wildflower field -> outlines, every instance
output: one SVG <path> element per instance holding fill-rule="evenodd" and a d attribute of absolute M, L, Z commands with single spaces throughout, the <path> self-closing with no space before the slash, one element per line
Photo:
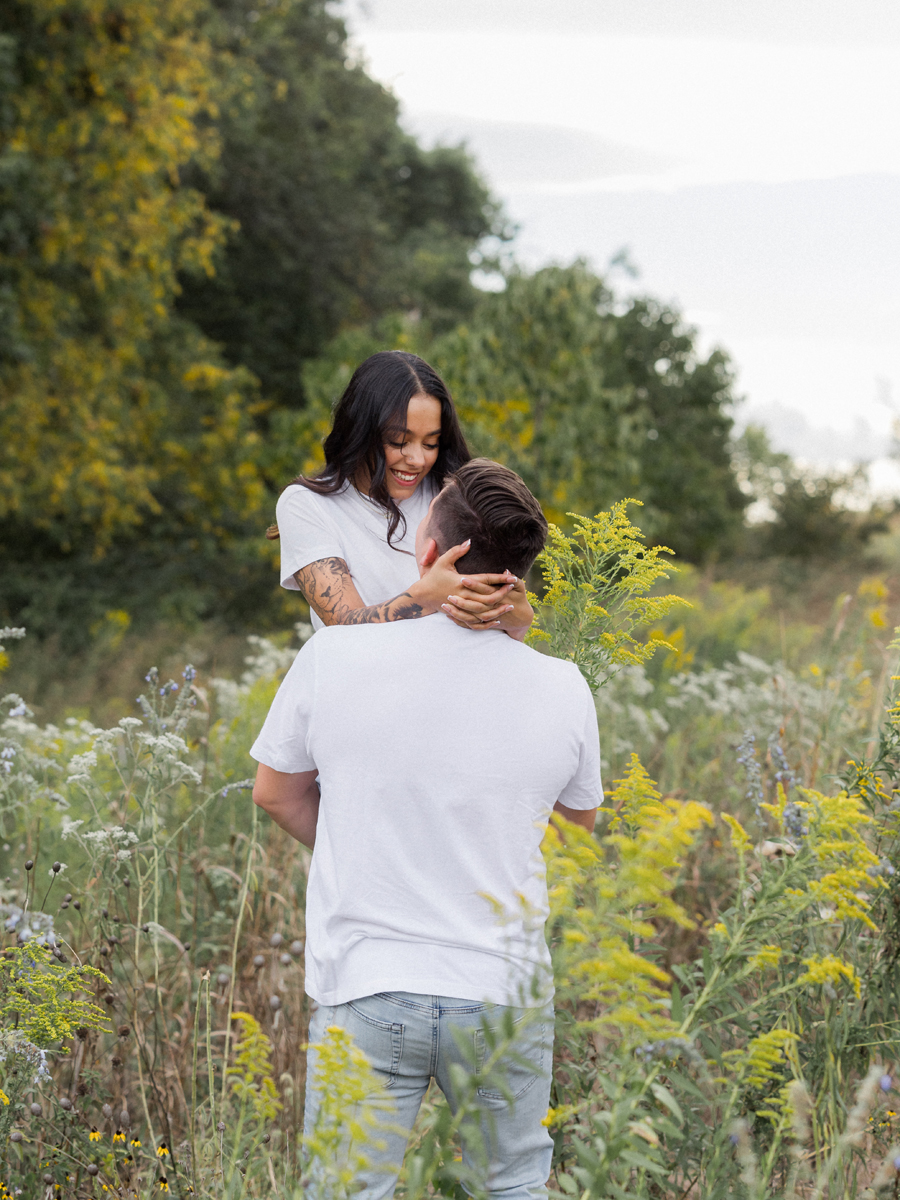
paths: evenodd
<path fill-rule="evenodd" d="M 695 598 L 693 608 L 661 593 L 668 558 L 644 546 L 623 505 L 553 536 L 542 564 L 539 649 L 576 660 L 596 691 L 608 796 L 594 837 L 572 827 L 550 831 L 545 843 L 558 1011 L 553 1098 L 547 1121 L 556 1145 L 551 1191 L 557 1197 L 720 1198 L 897 1196 L 900 1176 L 900 967 L 900 708 L 885 586 L 868 577 L 838 598 L 829 624 L 769 628 L 762 594 L 721 583 L 702 592 L 690 572 L 665 584 Z M 308 626 L 288 636 L 252 639 L 242 677 L 223 680 L 185 665 L 173 680 L 149 669 L 135 710 L 104 729 L 79 716 L 43 724 L 19 694 L 2 698 L 0 734 L 0 1197 L 301 1197 L 313 1166 L 328 1196 L 350 1196 L 365 1137 L 391 1118 L 354 1046 L 335 1033 L 324 1051 L 331 1091 L 305 1147 L 301 1139 L 307 1002 L 303 988 L 304 886 L 310 855 L 263 818 L 251 803 L 249 746 Z M 408 1152 L 398 1196 L 481 1196 L 483 1147 L 470 1116 L 477 1089 L 502 1081 L 520 1029 L 493 1035 L 486 1060 L 460 1077 L 457 1112 L 430 1094 Z M 4 666 L 27 630 L 0 630 Z"/>

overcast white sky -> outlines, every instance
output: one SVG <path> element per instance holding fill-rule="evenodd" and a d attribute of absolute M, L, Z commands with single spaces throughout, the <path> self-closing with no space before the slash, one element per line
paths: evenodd
<path fill-rule="evenodd" d="M 884 442 L 892 418 L 886 399 L 900 406 L 900 2 L 894 0 L 413 0 L 348 0 L 344 10 L 371 72 L 396 91 L 406 124 L 429 142 L 466 140 L 521 231 L 515 252 L 530 265 L 587 255 L 599 269 L 624 245 L 641 272 L 638 286 L 679 304 L 700 329 L 704 345 L 722 343 L 739 367 L 739 390 L 796 454 L 806 445 L 820 461 Z M 840 432 L 836 439 L 814 433 L 827 427 Z"/>

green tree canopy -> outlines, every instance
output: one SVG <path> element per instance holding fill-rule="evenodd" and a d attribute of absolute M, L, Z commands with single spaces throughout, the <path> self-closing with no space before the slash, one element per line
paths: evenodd
<path fill-rule="evenodd" d="M 399 127 L 397 99 L 367 74 L 349 51 L 345 27 L 322 0 L 215 0 L 215 16 L 209 26 L 227 97 L 215 125 L 223 141 L 220 159 L 198 163 L 191 176 L 213 210 L 236 222 L 225 249 L 217 256 L 215 276 L 187 276 L 179 309 L 222 346 L 230 362 L 249 366 L 262 382 L 264 394 L 290 406 L 302 403 L 301 367 L 344 325 L 364 322 L 389 311 L 420 309 L 436 327 L 448 327 L 472 310 L 477 295 L 470 281 L 473 254 L 487 234 L 504 232 L 498 209 L 465 153 L 458 149 L 424 150 Z"/>
<path fill-rule="evenodd" d="M 194 528 L 199 536 L 226 536 L 233 512 L 260 505 L 264 487 L 251 461 L 256 437 L 247 416 L 254 383 L 246 371 L 224 369 L 216 348 L 171 314 L 179 271 L 208 271 L 226 222 L 208 210 L 200 193 L 179 183 L 179 172 L 190 159 L 209 160 L 216 151 L 215 134 L 201 131 L 201 117 L 215 111 L 209 44 L 196 34 L 199 0 L 11 0 L 0 9 L 3 58 L 0 103 L 0 321 L 0 513 L 6 546 L 38 534 L 46 550 L 104 552 L 113 540 L 147 521 Z"/>

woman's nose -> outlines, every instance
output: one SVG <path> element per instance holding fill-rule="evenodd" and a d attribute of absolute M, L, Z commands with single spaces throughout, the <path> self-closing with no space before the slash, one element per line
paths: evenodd
<path fill-rule="evenodd" d="M 423 465 L 424 461 L 424 454 L 421 446 L 410 445 L 404 448 L 404 459 L 412 466 L 419 467 Z"/>

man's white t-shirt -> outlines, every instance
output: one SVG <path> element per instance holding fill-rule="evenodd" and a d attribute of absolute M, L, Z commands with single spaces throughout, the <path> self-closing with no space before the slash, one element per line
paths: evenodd
<path fill-rule="evenodd" d="M 411 496 L 397 504 L 406 521 L 405 532 L 401 521 L 389 546 L 387 539 L 389 516 L 383 508 L 348 483 L 340 493 L 322 496 L 299 484 L 287 486 L 277 502 L 276 514 L 281 550 L 281 586 L 287 589 L 299 590 L 294 573 L 313 562 L 330 557 L 341 558 L 347 563 L 354 583 L 365 606 L 380 604 L 402 593 L 419 578 L 415 555 L 415 538 L 417 527 L 426 514 L 434 494 L 431 478 L 427 476 Z M 310 612 L 314 629 L 323 629 L 323 623 L 315 612 Z"/>
<path fill-rule="evenodd" d="M 333 1005 L 385 991 L 406 991 L 507 1004 L 538 1004 L 527 990 L 537 976 L 549 995 L 549 955 L 543 933 L 549 904 L 540 845 L 550 812 L 557 801 L 572 809 L 592 809 L 602 802 L 597 717 L 590 690 L 575 665 L 545 656 L 497 631 L 472 633 L 439 614 L 387 624 L 327 627 L 306 642 L 281 685 L 250 755 L 273 769 L 287 773 L 319 771 L 322 795 L 307 894 L 306 989 L 320 1004 Z"/>

